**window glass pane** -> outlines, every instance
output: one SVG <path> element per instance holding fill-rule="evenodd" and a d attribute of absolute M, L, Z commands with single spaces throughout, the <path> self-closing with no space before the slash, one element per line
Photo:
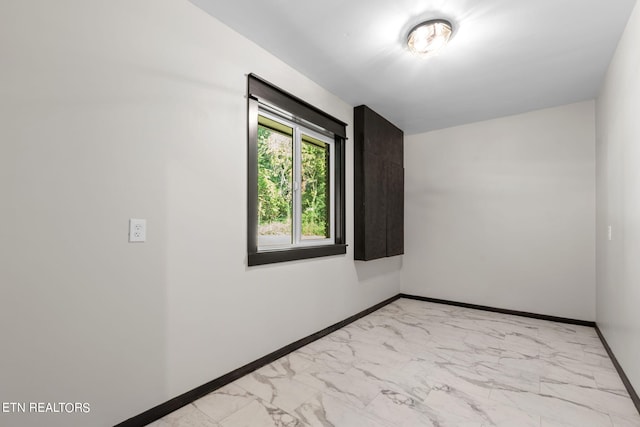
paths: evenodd
<path fill-rule="evenodd" d="M 314 239 L 323 239 L 331 237 L 330 232 L 330 185 L 329 181 L 330 165 L 330 155 L 329 144 L 303 134 L 302 138 L 301 155 L 301 218 L 302 224 L 301 239 L 305 240 Z"/>
<path fill-rule="evenodd" d="M 259 115 L 258 137 L 258 246 L 288 245 L 292 244 L 293 192 L 293 129 Z"/>

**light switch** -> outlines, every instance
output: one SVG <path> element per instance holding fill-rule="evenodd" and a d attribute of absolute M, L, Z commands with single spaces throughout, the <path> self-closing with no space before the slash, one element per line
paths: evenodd
<path fill-rule="evenodd" d="M 146 219 L 133 219 L 133 218 L 129 220 L 129 242 L 146 242 Z"/>
<path fill-rule="evenodd" d="M 612 227 L 610 224 L 608 227 L 608 240 L 611 241 L 612 239 Z"/>

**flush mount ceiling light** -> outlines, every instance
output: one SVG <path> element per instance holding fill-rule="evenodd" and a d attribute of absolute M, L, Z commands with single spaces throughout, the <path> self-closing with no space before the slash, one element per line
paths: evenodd
<path fill-rule="evenodd" d="M 408 47 L 411 52 L 425 56 L 433 55 L 446 46 L 453 32 L 452 26 L 449 21 L 441 19 L 434 19 L 416 25 L 409 33 L 407 40 Z"/>

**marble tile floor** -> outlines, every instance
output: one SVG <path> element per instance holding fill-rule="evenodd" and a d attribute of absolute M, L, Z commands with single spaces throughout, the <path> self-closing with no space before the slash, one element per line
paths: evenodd
<path fill-rule="evenodd" d="M 498 426 L 521 427 L 640 427 L 640 417 L 594 329 L 589 327 L 577 326 L 406 299 L 401 299 L 256 371 L 151 424 L 152 427 L 310 427 L 411 427 L 432 426 L 481 427 Z"/>

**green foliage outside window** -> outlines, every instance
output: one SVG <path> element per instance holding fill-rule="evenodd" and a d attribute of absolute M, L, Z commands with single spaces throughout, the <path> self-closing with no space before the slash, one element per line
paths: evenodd
<path fill-rule="evenodd" d="M 291 235 L 293 188 L 293 141 L 292 136 L 258 125 L 258 201 L 259 235 Z M 303 238 L 320 238 L 329 237 L 328 196 L 328 146 L 320 141 L 304 136 L 301 150 L 301 200 L 302 216 L 301 221 Z"/>
<path fill-rule="evenodd" d="M 258 126 L 258 211 L 260 235 L 291 234 L 292 204 L 293 161 L 292 152 L 293 146 L 291 137 L 271 130 L 262 126 Z"/>
<path fill-rule="evenodd" d="M 328 228 L 329 224 L 327 202 L 328 195 L 327 188 L 328 166 L 328 151 L 326 146 L 322 146 L 303 141 L 302 148 L 302 231 L 303 237 L 329 237 L 329 232 Z"/>

